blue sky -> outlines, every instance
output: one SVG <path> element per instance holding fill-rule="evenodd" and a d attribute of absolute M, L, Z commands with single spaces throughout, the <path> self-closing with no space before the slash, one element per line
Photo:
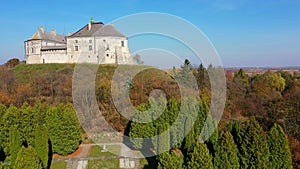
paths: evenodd
<path fill-rule="evenodd" d="M 6 62 L 9 58 L 16 57 L 24 60 L 24 41 L 32 36 L 32 35 L 41 24 L 48 30 L 56 29 L 58 33 L 67 35 L 70 32 L 74 32 L 80 28 L 88 22 L 92 15 L 96 21 L 101 21 L 108 23 L 120 17 L 135 13 L 148 12 L 159 12 L 172 14 L 183 18 L 197 26 L 210 40 L 218 52 L 224 66 L 228 67 L 261 66 L 300 66 L 300 0 L 267 0 L 263 1 L 257 0 L 192 0 L 188 1 L 178 0 L 155 0 L 151 1 L 141 0 L 122 0 L 98 1 L 56 0 L 49 1 L 15 0 L 1 2 L 0 11 L 0 19 L 1 23 L 0 32 L 0 64 Z M 186 55 L 183 51 L 182 55 Z"/>

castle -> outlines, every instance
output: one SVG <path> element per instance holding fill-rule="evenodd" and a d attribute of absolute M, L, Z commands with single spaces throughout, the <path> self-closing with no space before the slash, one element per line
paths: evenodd
<path fill-rule="evenodd" d="M 111 63 L 124 64 L 129 64 L 133 63 L 129 48 L 128 47 L 128 42 L 127 38 L 123 35 L 112 25 L 105 25 L 101 22 L 95 22 L 92 18 L 89 23 L 76 32 L 74 33 L 69 33 L 69 36 L 59 35 L 54 29 L 50 32 L 45 31 L 44 27 L 40 26 L 37 32 L 29 39 L 24 42 L 25 51 L 26 59 L 26 64 L 60 63 L 84 63 L 107 64 Z"/>

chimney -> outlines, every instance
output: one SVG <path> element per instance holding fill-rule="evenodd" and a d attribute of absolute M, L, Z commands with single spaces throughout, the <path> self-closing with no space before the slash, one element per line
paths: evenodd
<path fill-rule="evenodd" d="M 90 21 L 88 24 L 88 29 L 90 32 L 91 28 L 92 25 Z"/>
<path fill-rule="evenodd" d="M 55 37 L 57 33 L 56 34 L 56 30 L 52 30 L 51 33 L 54 34 Z"/>
<path fill-rule="evenodd" d="M 70 36 L 74 33 L 70 32 L 69 31 L 68 36 Z"/>
<path fill-rule="evenodd" d="M 41 26 L 37 29 L 43 33 L 45 32 L 45 30 L 43 26 Z"/>

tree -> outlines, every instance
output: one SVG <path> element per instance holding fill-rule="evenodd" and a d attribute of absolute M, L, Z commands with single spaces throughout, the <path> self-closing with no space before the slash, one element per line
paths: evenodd
<path fill-rule="evenodd" d="M 160 154 L 166 151 L 166 150 L 170 150 L 170 134 L 167 129 L 169 128 L 169 125 L 167 124 L 159 124 L 158 127 L 158 135 L 159 133 L 158 139 L 157 150 L 157 154 Z"/>
<path fill-rule="evenodd" d="M 141 123 L 137 122 L 140 121 L 144 119 L 150 119 L 152 118 L 152 114 L 150 113 L 144 113 L 149 109 L 150 105 L 151 104 L 142 104 L 136 108 L 140 111 L 133 114 L 133 122 L 131 123 L 129 135 L 130 136 L 130 140 L 133 144 L 133 147 L 137 149 L 148 149 L 152 148 L 152 142 L 154 142 L 155 141 L 148 139 L 144 139 L 155 135 L 157 131 L 152 122 L 148 123 Z M 142 140 L 134 139 L 135 138 L 144 138 L 143 142 Z"/>
<path fill-rule="evenodd" d="M 20 65 L 20 60 L 16 58 L 12 58 L 14 59 L 11 59 L 5 63 L 5 66 L 9 67 L 7 68 L 12 68 L 18 65 L 19 63 Z"/>
<path fill-rule="evenodd" d="M 221 134 L 218 141 L 218 145 L 215 152 L 214 163 L 214 168 L 216 169 L 229 168 L 233 169 L 237 169 L 239 168 L 239 164 L 238 151 L 237 147 L 234 142 L 233 138 L 230 132 L 228 131 L 222 133 Z"/>
<path fill-rule="evenodd" d="M 292 162 L 291 153 L 290 151 L 288 139 L 283 130 L 278 124 L 274 124 L 269 133 L 268 141 L 270 153 L 270 168 L 275 169 L 292 169 Z"/>
<path fill-rule="evenodd" d="M 176 77 L 179 81 L 180 82 L 182 83 L 180 84 L 187 85 L 185 86 L 190 87 L 190 85 L 195 85 L 193 84 L 192 84 L 192 80 L 194 77 L 192 73 L 192 70 L 193 68 L 189 60 L 187 59 L 185 59 L 184 63 L 181 67 L 181 69 L 178 73 Z"/>
<path fill-rule="evenodd" d="M 157 158 L 158 164 L 157 168 L 160 169 L 182 169 L 183 161 L 183 157 L 177 154 L 176 152 L 172 151 L 168 151 L 158 155 Z"/>
<path fill-rule="evenodd" d="M 192 129 L 189 132 L 185 131 L 186 135 L 185 140 L 184 149 L 188 150 L 186 151 L 191 151 L 196 143 L 197 143 L 197 137 L 196 137 L 192 121 L 192 117 L 187 117 L 185 121 L 185 130 L 190 129 Z"/>
<path fill-rule="evenodd" d="M 244 83 L 248 84 L 249 82 L 249 80 L 248 82 L 249 78 L 247 74 L 245 73 L 243 69 L 239 69 L 239 71 L 234 74 L 234 80 L 240 80 Z"/>
<path fill-rule="evenodd" d="M 144 61 L 142 60 L 140 55 L 138 54 L 136 54 L 133 58 L 134 63 L 139 64 L 144 64 Z"/>
<path fill-rule="evenodd" d="M 266 97 L 267 99 L 271 99 L 278 98 L 281 96 L 281 92 L 285 89 L 286 85 L 285 80 L 279 73 L 271 72 L 272 71 L 268 71 L 261 75 L 257 76 L 253 78 L 252 83 L 252 87 L 255 92 L 261 97 Z"/>
<path fill-rule="evenodd" d="M 261 127 L 257 121 L 253 118 L 249 119 L 251 120 L 246 121 L 246 122 L 240 130 L 238 136 L 238 147 L 240 155 L 240 164 L 241 168 L 250 168 L 265 169 L 269 168 L 269 151 L 266 137 L 263 133 L 263 131 Z"/>
<path fill-rule="evenodd" d="M 20 139 L 20 134 L 17 128 L 17 126 L 13 126 L 12 128 L 11 126 L 10 133 L 10 148 L 11 162 L 12 166 L 16 166 L 14 165 L 18 163 L 16 161 L 18 154 L 19 150 L 20 151 L 22 144 L 21 137 Z"/>
<path fill-rule="evenodd" d="M 1 129 L 1 137 L 0 137 L 2 141 L 2 145 L 5 155 L 9 155 L 10 153 L 10 132 L 11 126 L 17 125 L 16 124 L 16 117 L 18 113 L 19 115 L 19 111 L 15 106 L 11 105 L 11 106 L 7 108 L 5 113 L 2 118 Z"/>
<path fill-rule="evenodd" d="M 194 149 L 190 152 L 188 152 L 188 155 L 187 168 L 192 169 L 213 169 L 212 157 L 211 156 L 208 149 L 207 149 L 206 145 L 201 143 L 198 143 L 194 145 Z"/>
<path fill-rule="evenodd" d="M 197 71 L 198 76 L 197 77 L 197 81 L 200 89 L 204 89 L 202 88 L 207 87 L 207 84 L 209 80 L 209 78 L 206 70 L 202 63 L 201 63 L 198 68 Z"/>
<path fill-rule="evenodd" d="M 209 150 L 213 157 L 214 157 L 214 153 L 216 149 L 218 142 L 218 133 L 217 124 L 212 118 L 211 114 L 208 114 L 207 117 L 206 124 L 203 128 L 202 130 L 204 134 L 203 133 L 202 139 L 206 140 L 205 141 L 204 143 L 206 144 Z"/>
<path fill-rule="evenodd" d="M 19 152 L 16 161 L 16 165 L 13 166 L 13 169 L 42 169 L 42 163 L 35 150 L 32 146 L 27 147 L 29 148 L 22 147 Z"/>
<path fill-rule="evenodd" d="M 79 145 L 81 141 L 81 130 L 80 125 L 75 112 L 72 106 L 71 105 L 67 105 L 59 104 L 58 106 L 52 107 L 47 110 L 46 120 L 47 132 L 52 144 L 52 148 L 53 152 L 63 155 L 65 155 L 71 153 L 75 151 Z"/>
<path fill-rule="evenodd" d="M 43 165 L 43 168 L 47 168 L 48 166 L 48 160 L 49 150 L 48 137 L 47 130 L 45 126 L 46 125 L 37 125 L 35 131 L 35 148 L 37 155 L 41 160 Z"/>

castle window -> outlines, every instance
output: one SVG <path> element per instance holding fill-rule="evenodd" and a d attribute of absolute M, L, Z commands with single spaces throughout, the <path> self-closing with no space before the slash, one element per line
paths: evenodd
<path fill-rule="evenodd" d="M 77 51 L 79 50 L 78 46 L 75 46 L 74 50 Z"/>
<path fill-rule="evenodd" d="M 121 41 L 121 46 L 124 47 L 124 41 Z"/>
<path fill-rule="evenodd" d="M 92 43 L 92 40 L 89 40 L 89 43 Z"/>
<path fill-rule="evenodd" d="M 92 49 L 92 45 L 89 45 L 89 51 L 90 51 L 94 50 Z"/>
<path fill-rule="evenodd" d="M 31 42 L 31 46 L 33 46 L 33 42 Z"/>
<path fill-rule="evenodd" d="M 106 54 L 107 57 L 109 57 L 109 54 Z"/>
<path fill-rule="evenodd" d="M 35 52 L 33 47 L 32 49 L 31 47 L 31 53 L 34 53 Z"/>
<path fill-rule="evenodd" d="M 78 43 L 78 40 L 75 40 L 75 43 Z"/>

